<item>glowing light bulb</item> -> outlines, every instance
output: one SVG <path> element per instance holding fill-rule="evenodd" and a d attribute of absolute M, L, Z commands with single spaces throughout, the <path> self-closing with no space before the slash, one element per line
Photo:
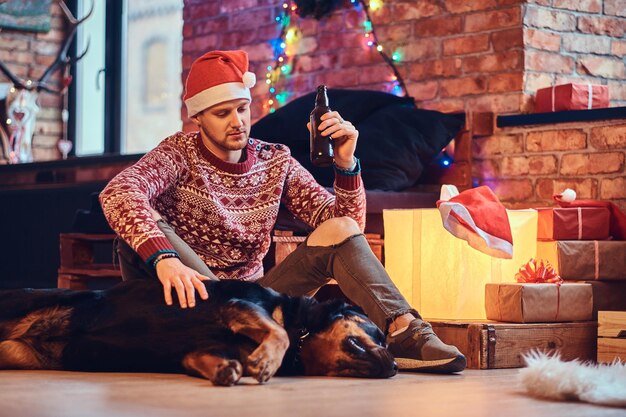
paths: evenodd
<path fill-rule="evenodd" d="M 369 5 L 370 10 L 375 11 L 380 9 L 381 7 L 382 9 L 382 0 L 370 0 Z"/>
<path fill-rule="evenodd" d="M 274 103 L 274 100 L 270 99 L 269 101 L 268 99 L 268 104 L 271 105 L 275 104 Z"/>
<path fill-rule="evenodd" d="M 269 71 L 273 70 L 272 69 L 272 68 L 269 64 L 267 67 L 268 72 Z"/>
<path fill-rule="evenodd" d="M 296 40 L 297 35 L 296 34 L 296 29 L 293 27 L 286 32 L 285 39 L 287 43 L 291 43 Z"/>
<path fill-rule="evenodd" d="M 373 47 L 374 42 L 373 41 L 369 41 L 368 40 L 367 45 L 371 47 L 372 45 Z"/>
<path fill-rule="evenodd" d="M 280 62 L 283 62 L 284 60 L 284 59 L 282 56 L 278 58 L 279 63 Z"/>
<path fill-rule="evenodd" d="M 399 53 L 395 52 L 397 53 L 393 53 L 392 58 L 393 61 L 399 61 L 401 57 Z"/>
<path fill-rule="evenodd" d="M 383 46 L 382 45 L 378 45 L 376 49 L 380 52 L 383 50 Z"/>
<path fill-rule="evenodd" d="M 287 3 L 283 3 L 283 8 L 287 9 L 289 6 Z"/>
<path fill-rule="evenodd" d="M 274 92 L 275 94 L 275 90 L 276 91 L 274 87 L 271 87 L 269 90 L 269 92 L 273 94 Z"/>
<path fill-rule="evenodd" d="M 266 84 L 271 84 L 271 80 L 269 79 L 267 79 L 266 82 Z"/>

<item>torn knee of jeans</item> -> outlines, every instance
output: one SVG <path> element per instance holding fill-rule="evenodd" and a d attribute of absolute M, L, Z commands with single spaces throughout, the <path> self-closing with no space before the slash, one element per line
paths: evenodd
<path fill-rule="evenodd" d="M 365 238 L 364 234 L 362 233 L 358 233 L 349 236 L 340 241 L 339 242 L 326 245 L 310 245 L 308 241 L 308 236 L 304 243 L 309 247 L 328 247 L 337 248 L 342 246 L 355 238 L 361 236 Z"/>

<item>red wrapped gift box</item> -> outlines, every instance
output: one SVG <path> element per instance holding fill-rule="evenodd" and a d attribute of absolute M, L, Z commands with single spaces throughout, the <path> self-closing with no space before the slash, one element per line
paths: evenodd
<path fill-rule="evenodd" d="M 610 213 L 608 209 L 604 207 L 573 207 L 571 208 L 537 208 L 538 214 L 538 240 L 604 240 L 610 238 Z"/>
<path fill-rule="evenodd" d="M 608 107 L 609 101 L 609 97 L 608 86 L 587 84 L 570 83 L 556 86 L 539 89 L 536 94 L 535 101 L 535 108 L 536 112 L 548 112 L 604 108 Z"/>

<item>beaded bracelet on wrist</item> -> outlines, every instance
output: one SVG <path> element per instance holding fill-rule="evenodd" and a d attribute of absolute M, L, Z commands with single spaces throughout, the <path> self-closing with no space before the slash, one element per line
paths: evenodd
<path fill-rule="evenodd" d="M 171 258 L 176 258 L 180 259 L 179 255 L 177 253 L 173 252 L 169 252 L 167 253 L 163 253 L 157 256 L 154 261 L 153 260 L 152 266 L 156 268 L 156 266 L 161 260 Z"/>

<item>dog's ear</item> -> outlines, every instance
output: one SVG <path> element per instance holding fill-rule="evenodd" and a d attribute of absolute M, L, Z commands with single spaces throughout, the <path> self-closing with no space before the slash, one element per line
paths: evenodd
<path fill-rule="evenodd" d="M 335 299 L 313 305 L 309 310 L 307 320 L 307 327 L 310 332 L 314 333 L 322 330 L 328 326 L 338 318 L 342 317 L 350 310 L 350 306 L 341 299 Z"/>
<path fill-rule="evenodd" d="M 356 313 L 358 315 L 366 316 L 366 314 L 362 308 L 356 305 L 347 304 L 347 309 L 346 314 L 352 313 Z"/>

